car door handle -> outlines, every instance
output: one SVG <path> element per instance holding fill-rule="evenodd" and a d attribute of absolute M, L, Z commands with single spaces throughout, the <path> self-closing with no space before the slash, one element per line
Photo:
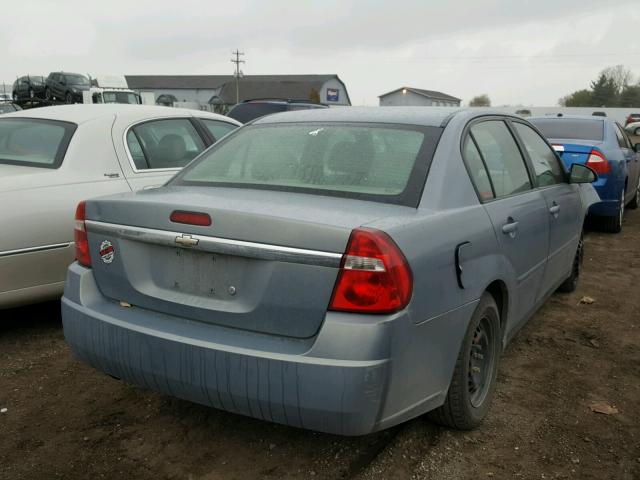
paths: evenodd
<path fill-rule="evenodd" d="M 558 215 L 560 210 L 560 206 L 554 203 L 553 206 L 549 208 L 550 215 L 551 213 L 556 219 Z"/>
<path fill-rule="evenodd" d="M 515 238 L 518 228 L 518 222 L 513 219 L 514 218 L 509 217 L 508 222 L 502 226 L 502 231 L 503 233 L 508 235 L 512 238 Z"/>

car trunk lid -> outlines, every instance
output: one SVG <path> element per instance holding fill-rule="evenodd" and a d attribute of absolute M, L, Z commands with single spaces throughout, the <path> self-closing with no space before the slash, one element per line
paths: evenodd
<path fill-rule="evenodd" d="M 321 325 L 329 304 L 342 256 L 352 230 L 382 217 L 415 210 L 408 207 L 312 195 L 228 188 L 167 187 L 87 202 L 87 229 L 95 278 L 102 293 L 113 300 L 187 319 L 272 334 L 303 338 L 313 336 Z M 213 220 L 209 227 L 170 222 L 170 215 L 176 210 L 206 214 Z"/>
<path fill-rule="evenodd" d="M 602 145 L 602 142 L 595 141 L 581 140 L 580 143 L 574 143 L 576 140 L 560 139 L 549 139 L 549 141 L 562 160 L 567 169 L 569 169 L 573 163 L 585 164 L 587 161 L 592 150 Z"/>

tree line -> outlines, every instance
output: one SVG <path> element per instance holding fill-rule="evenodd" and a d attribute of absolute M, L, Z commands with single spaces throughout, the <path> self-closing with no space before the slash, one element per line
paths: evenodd
<path fill-rule="evenodd" d="M 601 71 L 597 79 L 592 81 L 589 88 L 579 90 L 560 98 L 558 102 L 560 106 L 567 107 L 640 107 L 640 81 L 634 84 L 632 72 L 622 65 L 607 68 Z"/>

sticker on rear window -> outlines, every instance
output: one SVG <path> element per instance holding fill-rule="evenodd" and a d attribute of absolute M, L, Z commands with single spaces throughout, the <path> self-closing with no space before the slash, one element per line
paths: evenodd
<path fill-rule="evenodd" d="M 105 240 L 101 243 L 99 253 L 102 260 L 105 264 L 109 264 L 113 262 L 115 254 L 115 250 L 112 244 L 109 240 Z"/>

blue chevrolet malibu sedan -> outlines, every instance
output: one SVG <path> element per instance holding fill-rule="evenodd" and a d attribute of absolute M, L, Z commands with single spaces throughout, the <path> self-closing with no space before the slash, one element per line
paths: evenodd
<path fill-rule="evenodd" d="M 551 143 L 567 168 L 576 163 L 585 164 L 597 173 L 598 179 L 594 186 L 601 199 L 590 207 L 589 214 L 599 219 L 605 231 L 616 233 L 621 231 L 625 208 L 637 209 L 640 204 L 640 159 L 638 155 L 639 145 L 633 145 L 622 126 L 609 117 L 593 116 L 564 116 L 560 117 L 533 117 L 528 120 L 539 128 Z"/>
<path fill-rule="evenodd" d="M 582 227 L 588 203 L 580 195 L 596 177 L 590 168 L 576 164 L 568 171 L 536 128 L 520 118 L 472 110 L 428 108 L 348 108 L 274 114 L 246 125 L 211 147 L 162 188 L 85 201 L 78 206 L 75 233 L 77 260 L 69 269 L 62 307 L 65 338 L 78 357 L 96 368 L 123 380 L 216 408 L 287 425 L 345 435 L 367 434 L 429 412 L 436 421 L 455 429 L 476 427 L 486 415 L 494 393 L 500 353 L 507 342 L 555 290 L 575 290 L 582 260 Z"/>

